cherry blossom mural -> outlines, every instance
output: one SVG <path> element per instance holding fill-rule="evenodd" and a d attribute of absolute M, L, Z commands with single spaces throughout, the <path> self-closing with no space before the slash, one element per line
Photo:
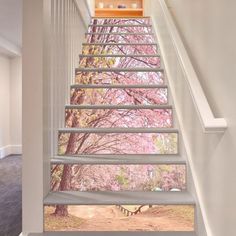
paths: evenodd
<path fill-rule="evenodd" d="M 186 188 L 186 174 L 185 165 L 69 165 L 69 168 L 71 168 L 72 176 L 68 190 L 75 191 L 171 191 L 172 189 L 185 190 Z M 60 183 L 63 173 L 64 165 L 53 165 L 51 168 L 51 191 L 60 191 Z"/>
<path fill-rule="evenodd" d="M 112 18 L 106 19 L 93 19 L 86 35 L 86 42 L 83 46 L 82 53 L 76 73 L 75 84 L 71 86 L 70 95 L 70 104 L 65 107 L 65 129 L 60 129 L 58 133 L 58 158 L 74 160 L 71 164 L 55 164 L 51 166 L 51 190 L 55 192 L 60 191 L 150 191 L 186 191 L 186 166 L 174 164 L 165 165 L 151 164 L 124 164 L 126 160 L 142 160 L 141 163 L 146 163 L 147 158 L 158 159 L 158 155 L 168 154 L 173 155 L 178 154 L 178 131 L 173 129 L 173 114 L 172 107 L 168 105 L 168 91 L 165 81 L 158 48 L 156 44 L 149 18 L 116 19 Z M 74 231 L 98 230 L 153 231 L 192 231 L 194 227 L 194 206 L 154 206 L 150 205 L 98 206 L 80 206 L 57 205 L 45 207 L 45 229 L 59 231 L 64 229 Z M 165 219 L 163 225 L 159 221 L 161 213 Z M 92 160 L 91 164 L 78 164 L 81 159 L 87 163 Z M 99 164 L 103 160 L 109 160 L 111 164 Z M 189 214 L 181 214 L 184 210 Z M 111 224 L 113 218 L 117 219 Z"/>
<path fill-rule="evenodd" d="M 132 65 L 132 68 L 160 68 L 160 58 L 157 56 L 144 57 L 136 56 L 129 57 L 127 56 L 118 57 L 100 56 L 101 57 L 95 56 L 86 56 L 82 57 L 79 64 L 80 68 L 130 68 Z"/>
<path fill-rule="evenodd" d="M 70 205 L 68 206 L 62 206 L 68 208 L 68 213 L 67 217 L 59 217 L 54 214 L 55 206 L 45 206 L 44 211 L 44 227 L 45 231 L 111 231 L 176 231 L 180 232 L 187 231 L 194 231 L 194 207 L 187 205 L 172 206 L 168 205 L 163 206 L 155 205 L 86 205 L 74 206 Z"/>
<path fill-rule="evenodd" d="M 86 43 L 83 47 L 83 55 L 93 54 L 94 55 L 99 55 L 97 54 L 104 55 L 104 54 L 111 55 L 147 55 L 149 54 L 154 55 L 158 53 L 157 46 L 158 45 L 152 44 L 154 45 L 142 44 L 133 45 L 119 44 L 109 43 L 111 44 L 97 45 L 98 44 L 86 45 Z"/>
<path fill-rule="evenodd" d="M 78 105 L 95 105 L 104 104 L 110 105 L 108 104 L 115 105 L 148 105 L 167 104 L 167 88 L 115 88 L 107 87 L 109 88 L 99 87 L 95 88 L 91 88 L 71 89 L 71 104 Z"/>
<path fill-rule="evenodd" d="M 140 33 L 151 33 L 152 31 L 152 27 L 150 26 L 135 25 L 135 26 L 127 24 L 126 25 L 125 27 L 120 25 L 118 26 L 114 25 L 110 26 L 94 24 L 91 26 L 89 26 L 88 31 L 88 33 L 110 33 L 108 34 L 115 33 L 135 33 L 133 32 Z"/>
<path fill-rule="evenodd" d="M 68 154 L 66 155 L 83 154 L 177 154 L 178 150 L 177 146 L 178 134 L 176 133 L 115 133 L 70 133 L 60 132 L 59 135 L 58 154 L 61 155 Z"/>
<path fill-rule="evenodd" d="M 66 109 L 66 127 L 73 127 L 73 122 L 76 122 L 78 128 L 93 128 L 91 127 L 108 128 L 118 127 L 125 128 L 149 128 L 153 127 L 160 128 L 164 127 L 168 128 L 172 127 L 172 109 L 97 109 L 91 108 L 93 109 Z M 77 119 L 77 121 L 74 120 Z"/>
<path fill-rule="evenodd" d="M 92 23 L 89 28 L 86 37 L 86 41 L 89 43 L 128 43 L 143 43 L 147 44 L 150 43 L 154 43 L 155 40 L 152 33 L 152 28 L 150 24 L 149 26 L 149 20 L 144 20 L 140 19 L 136 20 L 135 19 L 125 20 L 119 19 L 121 20 L 115 19 L 95 19 Z M 126 25 L 125 27 L 121 27 L 122 25 Z M 144 26 L 143 24 L 148 24 Z"/>
<path fill-rule="evenodd" d="M 152 33 L 137 33 L 136 30 L 131 33 L 125 32 L 127 33 L 107 33 L 99 32 L 99 34 L 96 30 L 96 33 L 87 33 L 86 36 L 86 42 L 89 43 L 126 43 L 128 44 L 140 42 L 138 43 L 147 43 L 145 44 L 151 43 L 155 43 L 155 41 Z M 100 29 L 102 29 L 101 26 Z"/>
<path fill-rule="evenodd" d="M 163 85 L 164 83 L 164 77 L 163 72 L 127 72 L 120 71 L 102 72 L 84 72 L 78 71 L 75 79 L 75 83 L 78 84 L 88 84 L 115 85 L 129 85 L 133 84 L 138 85 L 142 85 L 146 84 L 153 85 Z M 167 90 L 162 90 L 166 96 Z"/>

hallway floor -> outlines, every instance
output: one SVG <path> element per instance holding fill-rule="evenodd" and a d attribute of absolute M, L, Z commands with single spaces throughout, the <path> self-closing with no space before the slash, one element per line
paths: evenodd
<path fill-rule="evenodd" d="M 21 156 L 10 156 L 0 160 L 0 236 L 17 236 L 21 233 L 22 225 L 22 199 L 21 192 L 22 194 L 21 179 Z"/>

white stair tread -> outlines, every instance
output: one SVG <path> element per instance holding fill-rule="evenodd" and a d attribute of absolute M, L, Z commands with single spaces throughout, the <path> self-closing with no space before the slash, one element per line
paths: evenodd
<path fill-rule="evenodd" d="M 93 72 L 164 72 L 164 69 L 160 68 L 147 68 L 149 67 L 143 68 L 137 68 L 139 67 L 131 68 L 87 68 L 80 67 L 75 69 L 77 70 L 76 71 Z"/>
<path fill-rule="evenodd" d="M 160 55 L 156 54 L 80 54 L 79 57 L 104 57 L 102 58 L 107 57 L 136 57 L 134 58 L 142 57 L 140 58 L 147 57 L 145 58 L 150 57 L 148 58 L 153 57 L 160 57 Z"/>
<path fill-rule="evenodd" d="M 124 155 L 106 155 L 99 154 L 95 155 L 81 155 L 75 156 L 77 155 L 71 156 L 55 156 L 55 157 L 51 159 L 51 164 L 158 164 L 162 165 L 162 164 L 166 165 L 175 164 L 181 165 L 179 164 L 186 164 L 186 162 L 183 158 L 178 155 Z"/>
<path fill-rule="evenodd" d="M 72 89 L 75 88 L 158 88 L 162 89 L 161 88 L 165 89 L 169 87 L 167 85 L 163 85 L 147 84 L 141 84 L 137 85 L 133 84 L 134 85 L 116 84 L 74 84 L 70 86 Z"/>
<path fill-rule="evenodd" d="M 177 133 L 179 132 L 178 129 L 170 128 L 62 128 L 58 130 L 60 131 L 58 132 L 67 133 Z"/>
<path fill-rule="evenodd" d="M 150 19 L 150 17 L 148 16 L 137 16 L 129 17 L 131 16 L 125 17 L 126 16 L 122 17 L 119 16 L 115 17 L 117 16 L 112 17 L 114 16 L 110 17 L 106 17 L 100 16 L 102 17 L 95 16 L 90 18 L 93 19 L 116 19 L 123 20 L 121 19 L 129 20 L 127 19 L 133 20 L 133 19 L 137 20 L 141 19 L 139 20 L 146 19 Z"/>
<path fill-rule="evenodd" d="M 131 232 L 111 232 L 107 231 L 103 232 L 83 232 L 79 231 L 77 232 L 52 232 L 36 233 L 32 233 L 28 235 L 31 236 L 105 236 L 137 236 L 135 235 L 142 236 L 185 236 L 196 236 L 198 235 L 194 232 L 152 232 L 148 231 L 138 232 L 139 231 Z"/>
<path fill-rule="evenodd" d="M 151 24 L 147 24 L 141 23 L 143 24 L 89 24 L 89 27 L 152 27 L 152 26 Z"/>
<path fill-rule="evenodd" d="M 84 34 L 89 35 L 154 35 L 154 33 L 149 33 L 143 32 L 145 33 L 98 33 L 94 32 L 96 33 L 90 33 L 88 32 Z"/>
<path fill-rule="evenodd" d="M 157 43 L 114 43 L 116 42 L 112 43 L 99 43 L 94 42 L 90 43 L 85 43 L 81 44 L 84 46 L 97 45 L 127 45 L 136 46 L 145 45 L 143 46 L 150 45 L 157 46 Z"/>
<path fill-rule="evenodd" d="M 58 192 L 51 192 L 45 197 L 44 201 L 44 205 L 91 205 L 123 205 L 127 204 L 132 205 L 132 204 L 137 205 L 149 204 L 158 205 L 195 205 L 195 202 L 193 198 L 189 193 L 184 191 L 180 192 L 141 192 L 137 191 L 133 192 L 129 191 L 113 192 L 101 192 L 97 191 L 91 192 L 67 191 L 62 191 Z"/>
<path fill-rule="evenodd" d="M 69 105 L 69 104 L 64 107 L 67 109 L 172 109 L 172 106 L 170 105 Z"/>

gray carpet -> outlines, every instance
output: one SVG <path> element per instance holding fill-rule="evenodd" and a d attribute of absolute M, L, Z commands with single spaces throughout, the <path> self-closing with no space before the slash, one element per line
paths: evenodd
<path fill-rule="evenodd" d="M 21 185 L 21 156 L 10 156 L 0 160 L 0 236 L 17 236 L 21 233 L 22 225 L 22 200 L 21 192 L 22 194 Z"/>

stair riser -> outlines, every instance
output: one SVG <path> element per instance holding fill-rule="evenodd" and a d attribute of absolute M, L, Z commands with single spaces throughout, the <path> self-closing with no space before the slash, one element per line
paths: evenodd
<path fill-rule="evenodd" d="M 139 105 L 141 104 L 148 105 L 168 104 L 168 94 L 167 88 L 150 88 L 146 89 L 136 88 L 129 88 L 125 89 L 119 88 L 83 88 L 81 89 L 71 89 L 71 96 L 70 103 L 76 105 L 98 105 L 102 104 L 107 105 Z"/>
<path fill-rule="evenodd" d="M 149 18 L 144 19 L 140 18 L 141 19 L 137 18 L 133 19 L 131 18 L 127 19 L 129 18 L 124 19 L 126 18 L 113 18 L 109 19 L 105 18 L 94 18 L 93 20 L 92 18 L 91 24 L 95 24 L 102 25 L 104 24 L 125 25 L 125 24 L 130 25 L 150 24 L 151 23 Z"/>
<path fill-rule="evenodd" d="M 68 154 L 66 155 L 83 154 L 178 154 L 178 133 L 132 133 L 127 129 L 126 133 L 115 133 L 111 128 L 110 133 L 90 131 L 85 133 L 76 131 L 72 132 L 69 129 L 67 132 L 63 131 L 59 131 L 58 144 L 58 154 L 61 155 Z"/>
<path fill-rule="evenodd" d="M 139 72 L 141 73 L 133 72 L 100 72 L 102 73 L 94 72 L 77 72 L 76 78 L 75 79 L 75 83 L 80 84 L 120 84 L 124 85 L 131 84 L 136 84 L 143 85 L 141 84 L 158 85 L 163 85 L 164 83 L 164 74 L 161 72 Z"/>
<path fill-rule="evenodd" d="M 111 26 L 98 26 L 92 25 L 94 26 L 89 26 L 88 31 L 88 33 L 128 33 L 126 34 L 133 33 L 152 33 L 152 27 L 142 26 L 125 26 L 127 27 L 121 26 L 115 26 L 117 25 Z"/>
<path fill-rule="evenodd" d="M 99 236 L 106 234 L 106 231 L 113 231 L 106 235 L 113 235 L 116 231 L 117 232 L 114 236 L 120 235 L 121 233 L 128 236 L 132 231 L 139 235 L 152 235 L 150 231 L 156 231 L 154 235 L 161 236 L 192 236 L 195 234 L 188 231 L 194 231 L 194 206 L 186 205 L 174 206 L 170 205 L 162 206 L 149 204 L 151 205 L 85 205 L 75 206 L 71 205 L 65 206 L 70 214 L 70 218 L 66 217 L 64 218 L 68 220 L 63 220 L 63 217 L 53 216 L 57 206 L 45 206 L 44 210 L 45 218 L 44 224 L 46 231 L 93 231 L 102 232 Z M 87 235 L 86 232 L 81 232 L 81 235 Z M 79 232 L 75 235 L 80 235 Z M 95 236 L 95 232 L 92 234 Z M 184 211 L 186 215 L 183 214 Z"/>
<path fill-rule="evenodd" d="M 89 45 L 83 46 L 83 53 L 84 55 L 91 54 L 95 54 L 93 55 L 100 54 L 115 54 L 113 55 L 120 54 L 128 55 L 131 54 L 137 55 L 150 54 L 156 54 L 158 53 L 157 46 L 155 45 L 119 45 L 115 44 L 117 45 L 93 45 L 87 46 Z"/>
<path fill-rule="evenodd" d="M 73 127 L 73 124 L 77 124 L 77 127 L 82 128 L 90 128 L 94 127 L 109 128 L 115 127 L 134 128 L 140 127 L 141 128 L 148 128 L 152 127 L 161 128 L 169 128 L 173 126 L 172 119 L 172 109 L 93 109 L 95 108 L 87 109 L 71 109 L 69 105 L 65 112 L 66 121 L 65 127 Z"/>
<path fill-rule="evenodd" d="M 146 191 L 186 191 L 186 169 L 185 165 L 114 165 L 75 165 L 64 165 L 51 165 L 51 191 L 59 191 L 61 180 L 65 171 L 69 171 L 71 174 L 71 180 L 66 190 L 73 191 Z"/>
<path fill-rule="evenodd" d="M 80 58 L 80 61 L 79 66 L 82 68 L 160 68 L 161 64 L 160 57 L 156 56 L 158 57 L 86 57 Z"/>
<path fill-rule="evenodd" d="M 136 34 L 132 34 L 134 35 L 128 34 L 122 34 L 124 35 L 118 34 L 87 34 L 86 37 L 86 42 L 89 43 L 138 43 L 136 42 L 143 43 L 156 43 L 152 34 L 140 34 L 142 35 Z"/>

